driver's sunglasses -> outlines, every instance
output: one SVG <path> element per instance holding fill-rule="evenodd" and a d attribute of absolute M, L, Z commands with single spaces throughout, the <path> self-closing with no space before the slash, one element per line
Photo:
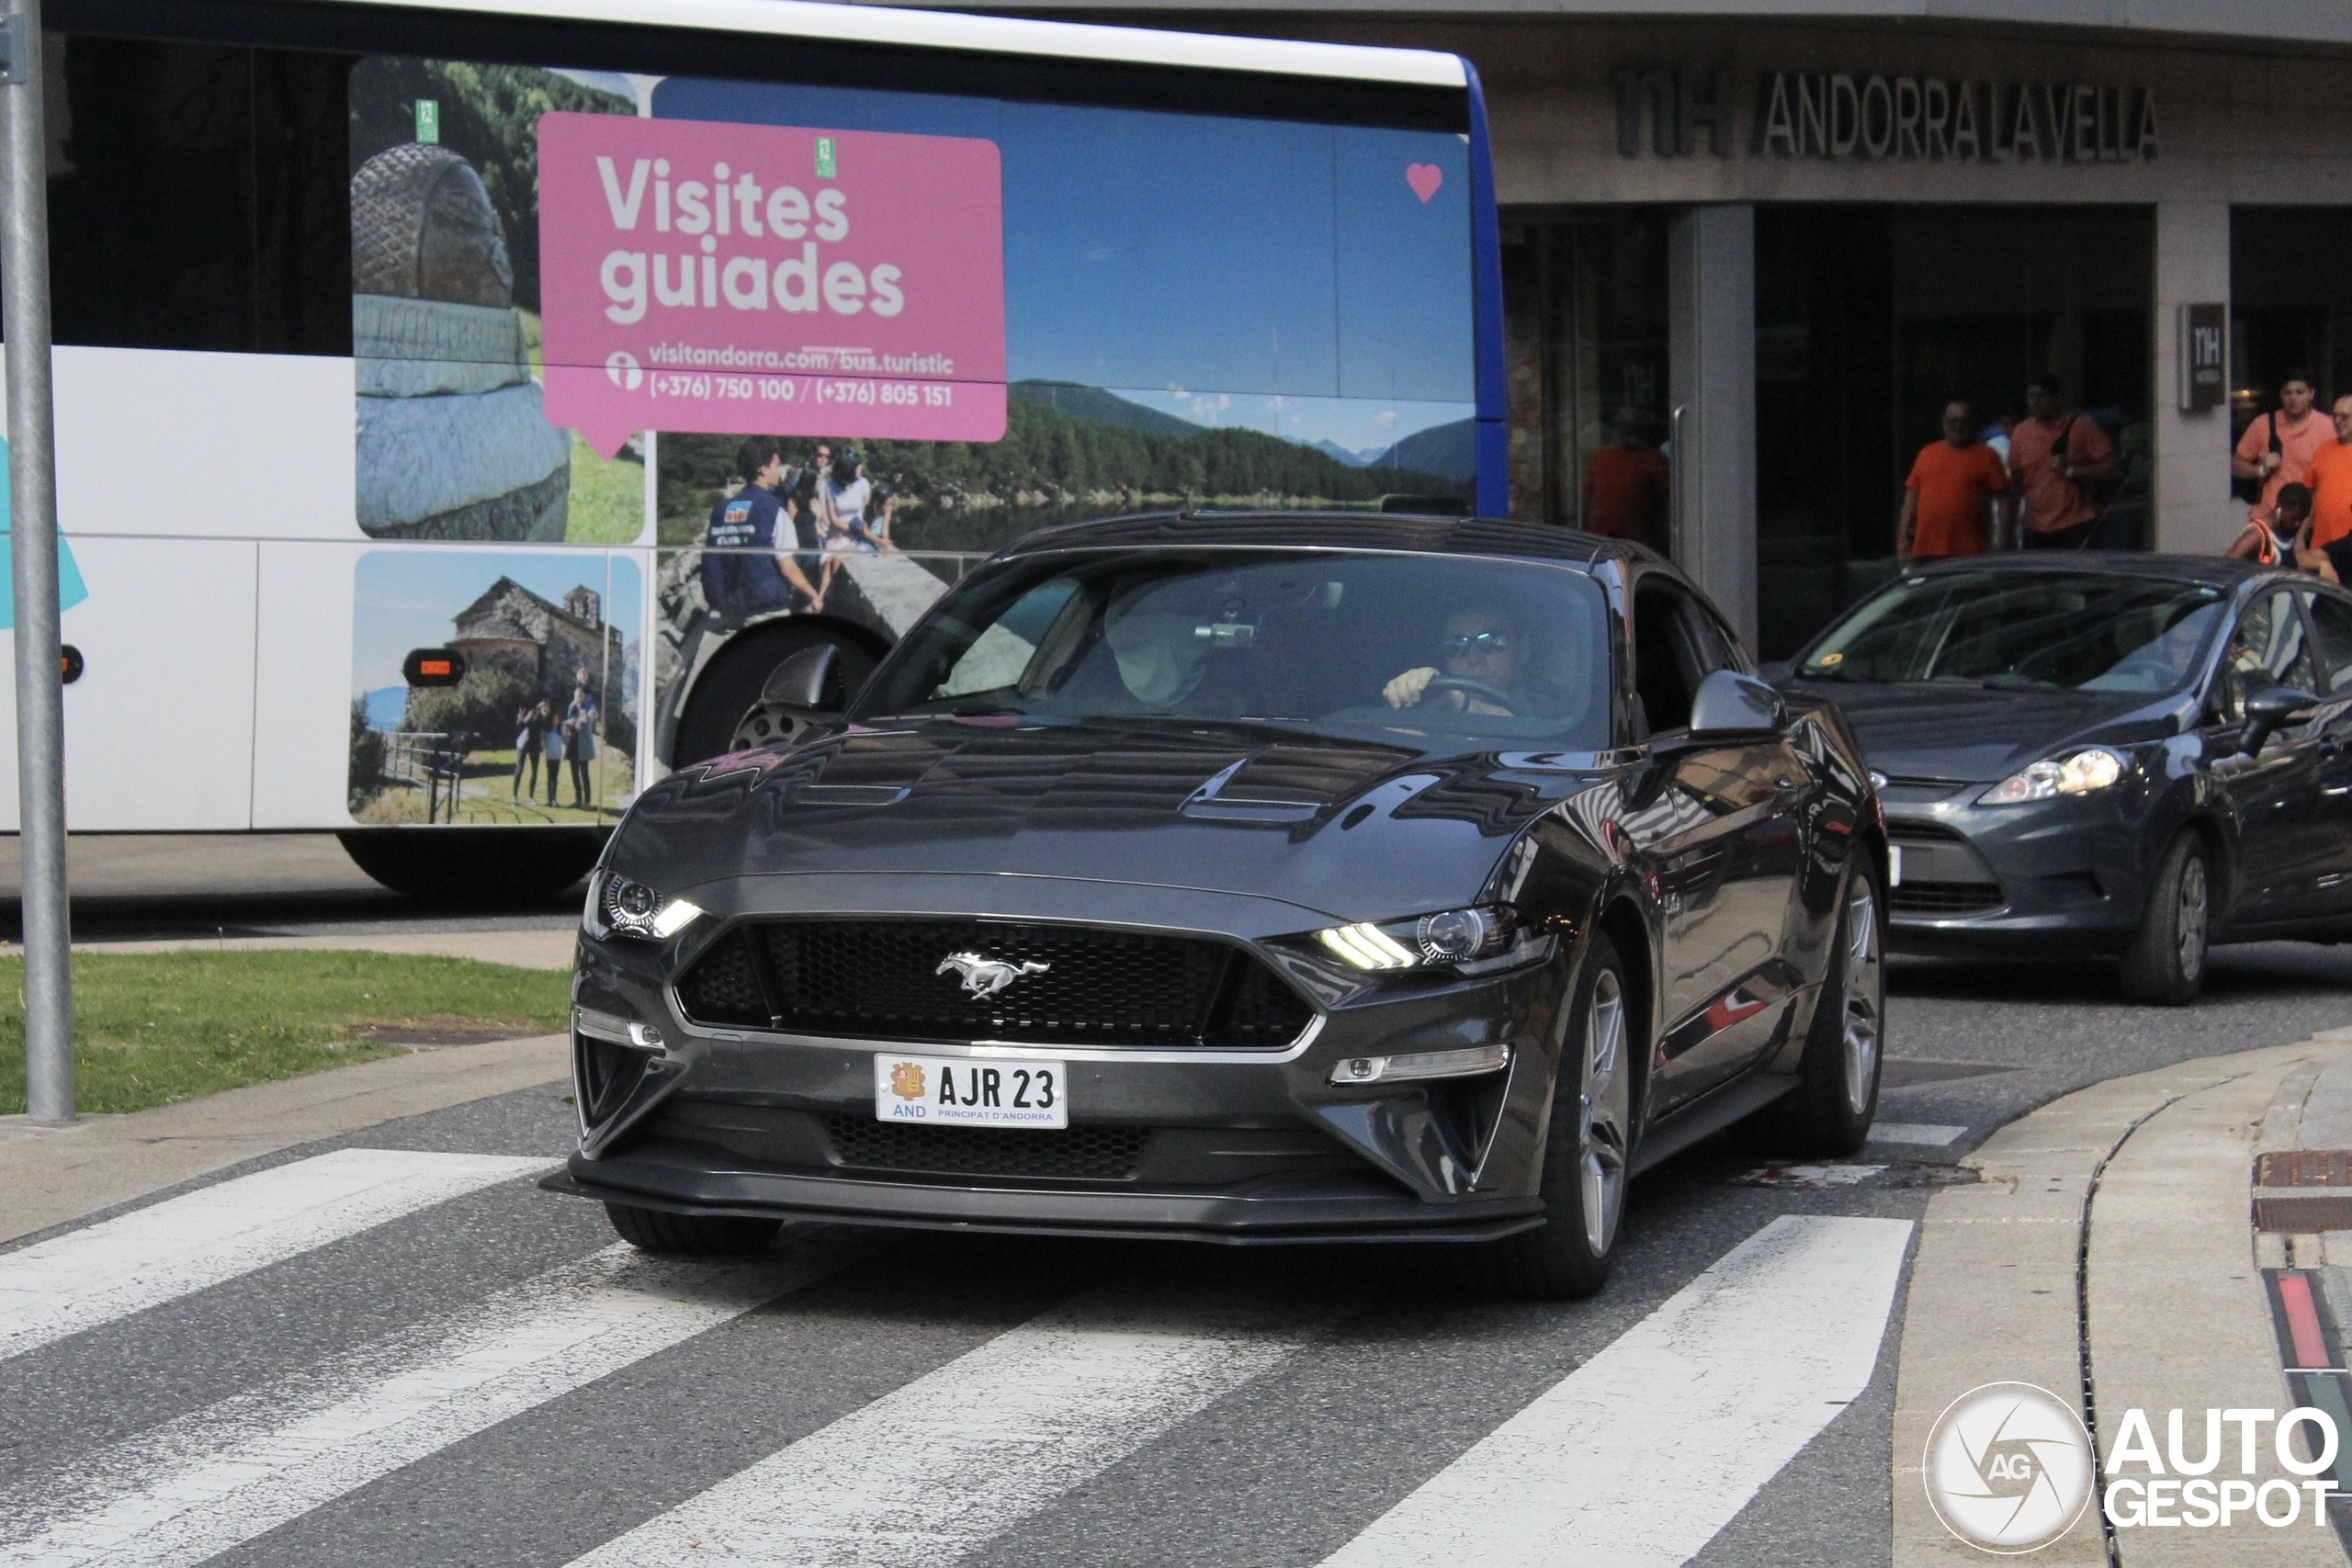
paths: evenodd
<path fill-rule="evenodd" d="M 1511 637 L 1505 631 L 1488 630 L 1474 634 L 1449 635 L 1442 638 L 1442 645 L 1448 652 L 1458 655 L 1476 649 L 1484 652 L 1507 652 L 1511 646 Z"/>

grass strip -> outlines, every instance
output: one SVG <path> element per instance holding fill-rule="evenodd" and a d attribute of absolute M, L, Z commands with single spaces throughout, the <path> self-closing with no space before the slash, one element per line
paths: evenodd
<path fill-rule="evenodd" d="M 125 1112 L 399 1053 L 402 1039 L 493 1038 L 553 1032 L 564 1026 L 570 975 L 455 958 L 335 951 L 191 951 L 137 954 L 74 953 L 76 1103 L 85 1112 Z M 26 1110 L 22 959 L 0 957 L 0 1114 Z"/>

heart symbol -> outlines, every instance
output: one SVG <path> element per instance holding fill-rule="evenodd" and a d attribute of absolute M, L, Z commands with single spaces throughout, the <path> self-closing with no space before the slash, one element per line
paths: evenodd
<path fill-rule="evenodd" d="M 1427 204 L 1441 187 L 1443 176 L 1441 167 L 1429 164 L 1412 164 L 1406 170 L 1406 181 L 1422 203 Z"/>

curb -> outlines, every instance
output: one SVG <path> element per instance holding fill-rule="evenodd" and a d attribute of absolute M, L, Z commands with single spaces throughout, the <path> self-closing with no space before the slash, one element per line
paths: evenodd
<path fill-rule="evenodd" d="M 89 1118 L 62 1128 L 35 1128 L 21 1117 L 0 1120 L 0 1190 L 9 1200 L 0 1213 L 0 1244 L 54 1226 L 242 1161 L 383 1122 L 566 1078 L 570 1072 L 568 1035 L 554 1034 L 413 1053 L 239 1089 L 134 1113 Z"/>
<path fill-rule="evenodd" d="M 2253 1152 L 2279 1137 L 2262 1127 L 2273 1101 L 2301 1107 L 2286 1085 L 2352 1053 L 2352 1030 L 2334 1030 L 2290 1045 L 2194 1060 L 2086 1087 L 2007 1125 L 1961 1162 L 1981 1173 L 1980 1184 L 1938 1190 L 1923 1220 L 1905 1308 L 1893 1421 L 1893 1562 L 1899 1568 L 1984 1563 L 1987 1556 L 1946 1532 L 1927 1502 L 1920 1463 L 1929 1427 L 1951 1399 L 1986 1382 L 2034 1382 L 2076 1408 L 2104 1452 L 2122 1409 L 2275 1402 L 2289 1406 L 2249 1226 Z M 2123 1534 L 2119 1561 L 2152 1563 L 2228 1547 L 2193 1531 Z M 2065 1537 L 2032 1556 L 2037 1564 L 2102 1565 L 2110 1560 L 2101 1522 L 2088 1512 Z M 2264 1561 L 2344 1562 L 2331 1531 L 2309 1540 L 2266 1539 Z M 2086 1376 L 2096 1412 L 2084 1408 Z"/>

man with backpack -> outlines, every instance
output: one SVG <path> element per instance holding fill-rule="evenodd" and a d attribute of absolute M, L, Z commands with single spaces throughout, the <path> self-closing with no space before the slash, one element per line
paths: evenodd
<path fill-rule="evenodd" d="M 2335 437 L 2332 421 L 2315 411 L 2315 389 L 2307 372 L 2290 369 L 2280 383 L 2278 409 L 2253 420 L 2239 441 L 2233 456 L 2233 491 L 2252 504 L 2249 523 L 2271 522 L 2281 489 L 2288 484 L 2307 484 L 2312 457 Z"/>
<path fill-rule="evenodd" d="M 2024 548 L 2060 549 L 2086 547 L 2098 525 L 2101 508 L 2098 491 L 2120 473 L 2115 446 L 2097 423 L 2064 406 L 2060 380 L 2045 374 L 2029 383 L 2026 417 L 2012 433 L 2009 465 L 2012 491 L 2018 498 Z"/>

